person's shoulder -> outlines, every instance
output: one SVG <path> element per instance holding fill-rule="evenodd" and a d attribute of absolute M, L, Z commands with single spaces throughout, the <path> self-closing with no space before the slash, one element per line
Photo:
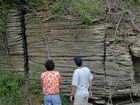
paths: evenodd
<path fill-rule="evenodd" d="M 89 71 L 89 68 L 87 67 L 83 67 L 83 69 L 88 69 Z"/>
<path fill-rule="evenodd" d="M 59 74 L 60 74 L 60 72 L 56 70 L 55 70 L 52 72 Z"/>
<path fill-rule="evenodd" d="M 76 69 L 75 68 L 74 73 L 76 73 L 80 70 L 78 69 Z"/>
<path fill-rule="evenodd" d="M 91 70 L 87 67 L 83 67 L 83 69 L 87 70 L 85 71 L 89 71 Z"/>
<path fill-rule="evenodd" d="M 47 72 L 42 72 L 41 75 L 41 77 L 45 77 L 43 76 L 47 75 Z"/>

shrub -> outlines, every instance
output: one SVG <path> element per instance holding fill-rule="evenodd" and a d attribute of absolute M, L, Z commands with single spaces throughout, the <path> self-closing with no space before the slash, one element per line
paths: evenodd
<path fill-rule="evenodd" d="M 0 79 L 0 98 L 1 102 L 0 100 L 0 105 L 24 105 L 25 94 L 23 92 L 20 88 L 20 86 L 24 84 L 25 80 L 24 77 L 13 74 L 11 72 L 8 66 L 0 64 L 0 72 L 2 75 Z"/>

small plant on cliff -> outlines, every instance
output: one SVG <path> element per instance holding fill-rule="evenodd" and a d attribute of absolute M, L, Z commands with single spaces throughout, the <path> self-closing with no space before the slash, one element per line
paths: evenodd
<path fill-rule="evenodd" d="M 47 14 L 57 14 L 55 13 L 60 14 L 66 14 L 67 12 L 66 5 L 67 7 L 67 2 L 66 2 L 62 0 L 57 1 L 59 2 L 55 2 L 51 5 L 49 7 L 47 10 Z"/>
<path fill-rule="evenodd" d="M 0 22 L 0 36 L 2 36 L 5 30 L 4 22 Z"/>
<path fill-rule="evenodd" d="M 115 43 L 118 43 L 120 41 L 120 37 L 116 35 L 115 39 Z"/>
<path fill-rule="evenodd" d="M 86 23 L 88 25 L 92 24 L 92 20 L 91 16 L 86 15 L 82 17 L 82 18 L 85 24 Z"/>

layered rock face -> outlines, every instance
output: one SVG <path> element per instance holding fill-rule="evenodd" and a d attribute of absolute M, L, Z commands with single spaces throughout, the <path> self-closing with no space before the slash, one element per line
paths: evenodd
<path fill-rule="evenodd" d="M 11 11 L 10 14 L 9 20 L 7 23 L 6 35 L 7 43 L 7 47 L 3 47 L 3 37 L 0 38 L 1 57 L 4 57 L 0 61 L 8 64 L 12 66 L 16 72 L 23 72 L 24 74 L 25 69 L 25 65 L 40 65 L 40 69 L 36 70 L 35 68 L 29 68 L 29 73 L 32 73 L 31 69 L 37 73 L 38 75 L 45 70 L 44 64 L 47 59 L 52 59 L 55 63 L 56 67 L 54 68 L 61 73 L 62 79 L 62 83 L 60 86 L 60 92 L 66 95 L 69 95 L 71 90 L 71 82 L 73 71 L 77 68 L 73 60 L 74 56 L 80 56 L 83 60 L 83 66 L 87 66 L 91 71 L 94 78 L 93 81 L 93 85 L 92 92 L 93 90 L 93 95 L 92 99 L 94 99 L 95 103 L 105 104 L 106 99 L 108 99 L 108 103 L 112 101 L 112 98 L 125 97 L 129 97 L 131 94 L 135 96 L 139 96 L 140 92 L 139 91 L 139 78 L 140 78 L 138 74 L 139 68 L 135 68 L 134 65 L 139 65 L 133 62 L 132 56 L 139 57 L 139 41 L 134 44 L 130 47 L 125 44 L 113 43 L 115 39 L 113 36 L 107 33 L 108 27 L 111 27 L 111 23 L 107 22 L 103 16 L 97 19 L 93 19 L 93 24 L 89 26 L 85 25 L 82 20 L 76 17 L 72 16 L 46 16 L 45 12 L 41 11 L 37 12 L 27 13 L 24 18 L 19 15 L 15 14 L 18 11 Z M 25 19 L 25 23 L 23 27 L 22 19 Z M 4 51 L 7 50 L 8 54 Z M 7 61 L 9 58 L 10 62 Z M 5 56 L 2 55 L 6 55 L 6 59 Z"/>
<path fill-rule="evenodd" d="M 66 95 L 69 95 L 71 90 L 71 81 L 73 72 L 76 68 L 73 60 L 74 56 L 81 56 L 83 60 L 83 66 L 89 67 L 94 77 L 93 82 L 93 95 L 92 99 L 94 99 L 95 103 L 103 104 L 107 103 L 105 101 L 106 98 L 110 100 L 107 101 L 112 101 L 112 98 L 128 96 L 129 98 L 132 88 L 135 84 L 134 73 L 135 75 L 133 64 L 132 57 L 130 53 L 129 46 L 126 44 L 122 45 L 118 43 L 113 44 L 112 41 L 116 39 L 113 37 L 108 37 L 111 36 L 105 32 L 112 25 L 105 21 L 101 21 L 104 17 L 100 19 L 93 19 L 95 24 L 86 27 L 79 18 L 76 18 L 72 16 L 56 16 L 48 17 L 42 12 L 38 12 L 38 14 L 30 14 L 25 16 L 26 22 L 27 48 L 29 59 L 29 64 L 34 64 L 38 63 L 43 65 L 46 60 L 50 58 L 56 63 L 56 70 L 60 71 L 62 78 L 62 83 L 60 87 L 60 91 Z M 37 15 L 40 17 L 35 17 Z M 45 72 L 45 67 L 44 70 Z"/>
<path fill-rule="evenodd" d="M 20 10 L 9 10 L 8 13 L 6 20 L 5 27 L 6 27 L 5 34 L 1 36 L 0 35 L 1 40 L 0 38 L 1 51 L 0 54 L 1 58 L 0 63 L 4 65 L 9 65 L 9 67 L 14 68 L 13 71 L 13 72 L 17 72 L 19 73 L 21 72 L 23 74 L 25 70 L 26 60 L 26 52 L 25 54 L 26 50 L 24 32 L 25 32 L 24 23 L 24 19 L 22 14 Z"/>

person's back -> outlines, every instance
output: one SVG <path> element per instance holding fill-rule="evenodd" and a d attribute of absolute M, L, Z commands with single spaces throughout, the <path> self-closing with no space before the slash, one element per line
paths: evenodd
<path fill-rule="evenodd" d="M 93 77 L 90 71 L 87 67 L 82 67 L 82 59 L 80 57 L 76 57 L 74 58 L 75 64 L 76 64 L 78 68 L 74 71 L 72 79 L 72 88 L 70 97 L 70 101 L 73 101 L 73 95 L 74 97 L 74 105 L 86 105 L 88 101 L 88 98 L 92 96 L 92 92 L 91 90 L 92 86 L 92 82 L 91 82 Z"/>
<path fill-rule="evenodd" d="M 90 78 L 91 76 L 90 70 L 86 67 L 82 67 L 77 69 L 74 71 L 74 74 L 78 76 L 74 76 L 73 75 L 73 79 L 72 82 L 73 80 L 72 84 L 77 86 L 77 88 L 75 94 L 75 98 L 83 98 L 89 95 L 89 90 L 88 92 Z M 79 81 L 74 81 L 77 80 Z M 79 83 L 76 83 L 77 82 Z"/>
<path fill-rule="evenodd" d="M 41 76 L 42 83 L 43 89 L 43 94 L 49 95 L 50 94 L 59 94 L 59 90 L 60 76 L 59 72 L 52 70 L 54 71 L 47 71 L 42 73 Z"/>
<path fill-rule="evenodd" d="M 41 82 L 43 91 L 44 99 L 44 105 L 62 105 L 61 102 L 59 94 L 59 85 L 61 82 L 61 76 L 59 72 L 54 70 L 55 65 L 53 61 L 52 60 L 48 60 L 45 64 L 46 70 L 48 70 L 42 73 L 41 74 Z"/>

